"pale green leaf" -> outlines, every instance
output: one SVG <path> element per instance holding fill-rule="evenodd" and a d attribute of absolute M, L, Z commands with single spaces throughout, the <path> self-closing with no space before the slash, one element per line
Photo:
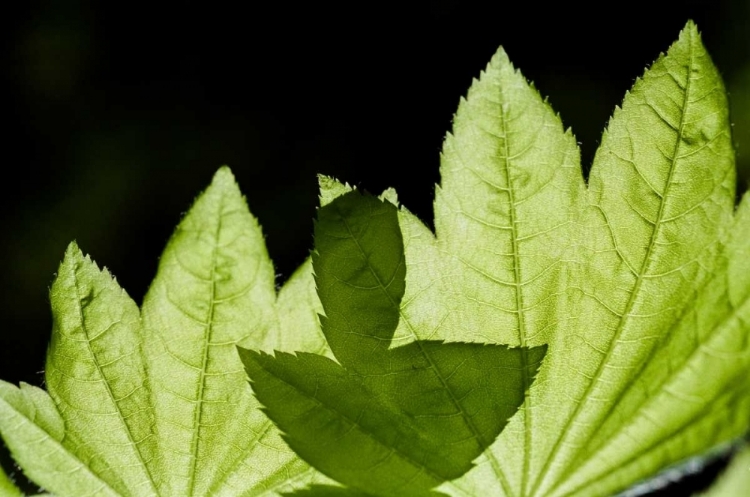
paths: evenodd
<path fill-rule="evenodd" d="M 309 476 L 309 469 L 284 444 L 271 424 L 260 411 L 246 384 L 245 374 L 236 352 L 236 345 L 270 348 L 284 347 L 321 349 L 319 333 L 315 328 L 314 313 L 309 310 L 309 268 L 294 277 L 294 288 L 287 289 L 286 308 L 295 307 L 291 301 L 303 295 L 294 311 L 300 315 L 300 325 L 318 333 L 308 337 L 297 330 L 285 335 L 282 344 L 275 304 L 274 273 L 258 223 L 251 215 L 229 169 L 220 169 L 210 186 L 181 222 L 163 254 L 157 275 L 144 301 L 143 314 L 149 368 L 156 418 L 156 434 L 159 441 L 159 465 L 161 473 L 168 476 L 161 491 L 162 495 L 235 495 L 275 488 Z"/>
<path fill-rule="evenodd" d="M 106 270 L 102 271 L 73 244 L 69 246 L 50 293 L 54 321 L 52 339 L 47 356 L 46 378 L 48 391 L 55 402 L 67 430 L 82 440 L 86 451 L 96 455 L 96 471 L 111 483 L 120 495 L 147 496 L 156 494 L 156 483 L 149 463 L 155 458 L 156 440 L 153 435 L 153 415 L 150 405 L 145 362 L 143 356 L 139 308 L 117 284 Z M 56 492 L 55 487 L 47 487 Z"/>
<path fill-rule="evenodd" d="M 1 466 L 0 469 L 0 497 L 23 497 L 22 491 L 15 486 L 13 482 L 10 478 L 5 472 Z"/>
<path fill-rule="evenodd" d="M 280 350 L 287 351 L 302 350 L 330 356 L 330 351 L 320 329 L 318 315 L 323 310 L 317 295 L 312 277 L 311 259 L 309 257 L 299 269 L 295 271 L 279 292 L 276 304 L 276 312 L 278 320 L 278 332 L 274 333 L 272 343 L 267 341 L 266 350 Z"/>
<path fill-rule="evenodd" d="M 748 362 L 749 222 L 744 204 L 734 217 L 734 162 L 724 87 L 700 40 L 696 27 L 689 22 L 678 41 L 638 80 L 609 124 L 586 186 L 574 137 L 563 129 L 560 120 L 499 51 L 458 109 L 453 132 L 446 138 L 435 204 L 435 237 L 404 209 L 401 216 L 408 278 L 397 339 L 416 329 L 418 338 L 466 340 L 527 346 L 550 343 L 550 351 L 521 411 L 470 473 L 440 489 L 454 494 L 528 496 L 609 495 L 747 432 L 750 410 L 746 373 Z"/>
<path fill-rule="evenodd" d="M 572 328 L 575 319 L 567 290 L 573 283 L 569 261 L 573 258 L 577 221 L 585 193 L 574 136 L 564 132 L 559 119 L 509 62 L 505 53 L 500 49 L 460 106 L 454 121 L 454 132 L 446 138 L 441 169 L 442 181 L 435 198 L 435 228 L 444 268 L 439 272 L 449 298 L 440 329 L 450 337 L 524 346 L 546 344 L 557 347 L 556 330 Z M 535 388 L 531 388 L 525 405 L 478 467 L 460 484 L 470 495 L 489 494 L 527 495 L 531 481 L 538 471 L 539 457 L 547 451 L 568 403 L 569 381 L 559 379 L 552 373 L 565 358 L 562 354 L 550 354 Z M 542 389 L 548 398 L 539 396 Z"/>
<path fill-rule="evenodd" d="M 284 444 L 270 421 L 258 409 L 235 349 L 238 344 L 263 349 L 306 349 L 325 353 L 325 342 L 317 323 L 317 302 L 309 261 L 296 271 L 277 299 L 273 270 L 259 226 L 249 212 L 229 170 L 222 167 L 179 226 L 162 257 L 159 270 L 141 311 L 105 270 L 100 270 L 71 243 L 51 291 L 54 326 L 45 375 L 50 395 L 35 387 L 0 384 L 0 431 L 17 462 L 32 480 L 60 497 L 176 495 L 269 495 L 328 480 L 308 467 Z"/>
<path fill-rule="evenodd" d="M 565 486 L 585 488 L 608 487 L 620 479 L 636 480 L 646 476 L 644 466 L 663 468 L 691 455 L 696 455 L 747 432 L 750 409 L 750 386 L 746 380 L 750 364 L 748 334 L 750 319 L 750 271 L 740 269 L 750 258 L 750 238 L 746 235 L 750 222 L 750 203 L 746 197 L 736 214 L 728 239 L 720 253 L 712 275 L 691 293 L 691 302 L 683 307 L 678 317 L 667 328 L 652 351 L 650 359 L 631 374 L 631 381 L 609 409 L 608 415 L 591 437 L 579 461 L 588 458 L 576 476 L 569 479 Z M 600 457 L 618 465 L 617 469 L 605 475 L 595 462 Z"/>
<path fill-rule="evenodd" d="M 704 492 L 695 495 L 695 497 L 734 497 L 746 495 L 750 489 L 750 447 L 746 446 L 734 455 L 729 465 L 710 488 Z"/>
<path fill-rule="evenodd" d="M 295 455 L 259 407 L 248 386 L 236 346 L 255 349 L 256 372 L 287 363 L 276 379 L 293 372 L 300 384 L 316 379 L 299 363 L 315 360 L 317 370 L 331 368 L 330 379 L 347 369 L 332 397 L 350 395 L 346 402 L 328 404 L 354 411 L 372 397 L 395 410 L 380 414 L 389 425 L 419 424 L 403 415 L 404 399 L 424 394 L 418 381 L 399 391 L 361 379 L 383 371 L 359 358 L 370 349 L 382 360 L 395 350 L 417 351 L 422 343 L 469 342 L 475 347 L 518 346 L 524 404 L 499 437 L 479 441 L 484 451 L 466 475 L 441 485 L 439 490 L 453 495 L 533 497 L 604 496 L 619 492 L 668 468 L 699 457 L 748 432 L 750 418 L 750 200 L 747 196 L 735 212 L 735 173 L 724 87 L 693 25 L 689 22 L 677 41 L 635 84 L 608 124 L 586 185 L 575 138 L 500 50 L 458 108 L 453 133 L 446 138 L 435 202 L 435 235 L 403 206 L 397 211 L 407 279 L 390 308 L 386 335 L 378 328 L 351 342 L 332 335 L 333 351 L 328 348 L 316 318 L 322 312 L 308 259 L 278 294 L 262 234 L 227 169 L 222 169 L 185 217 L 166 250 L 141 312 L 109 276 L 71 245 L 51 294 L 55 325 L 46 369 L 50 395 L 35 387 L 0 384 L 0 432 L 19 465 L 32 480 L 61 497 L 97 495 L 265 495 L 297 491 L 295 495 L 388 495 L 387 470 L 372 488 L 338 488 Z M 329 205 L 352 188 L 321 176 L 321 206 Z M 346 330 L 346 321 L 384 324 L 369 310 L 353 307 L 333 329 Z M 466 378 L 453 384 L 443 375 L 442 394 L 470 391 L 482 380 Z M 297 423 L 294 441 L 328 437 L 332 424 L 316 431 Z M 392 431 L 411 447 L 400 453 L 426 453 L 410 429 Z M 329 475 L 357 464 L 332 448 Z M 544 345 L 550 348 L 535 381 L 535 347 Z M 473 413 L 459 401 L 454 416 L 470 425 Z M 415 495 L 446 479 L 447 473 L 415 487 Z M 396 205 L 395 190 L 380 197 Z M 422 358 L 432 357 L 430 346 L 419 350 Z M 301 355 L 266 354 L 276 349 Z"/>
<path fill-rule="evenodd" d="M 0 433 L 16 461 L 30 479 L 41 486 L 61 496 L 91 497 L 96 496 L 116 496 L 120 495 L 111 483 L 103 479 L 96 471 L 104 470 L 80 441 L 65 433 L 63 421 L 52 400 L 47 393 L 38 388 L 22 383 L 20 389 L 0 380 Z M 114 485 L 123 483 L 115 480 Z M 96 465 L 95 470 L 90 464 Z"/>
<path fill-rule="evenodd" d="M 318 175 L 319 191 L 320 191 L 319 200 L 320 206 L 324 207 L 340 196 L 352 191 L 354 189 L 347 183 L 342 183 L 331 177 L 323 175 Z"/>
<path fill-rule="evenodd" d="M 727 266 L 748 257 L 750 245 L 731 241 L 722 249 L 727 230 L 744 241 L 750 222 L 742 207 L 734 222 L 735 172 L 724 86 L 701 42 L 696 27 L 690 22 L 676 43 L 638 81 L 610 122 L 592 168 L 589 191 L 591 206 L 587 209 L 582 236 L 590 251 L 580 251 L 582 263 L 578 328 L 585 341 L 575 338 L 567 346 L 584 388 L 542 468 L 545 478 L 537 488 L 541 495 L 556 494 L 604 495 L 746 432 L 750 415 L 746 382 L 740 380 L 749 360 L 747 315 L 742 303 L 732 303 L 728 285 L 736 275 Z M 588 364 L 573 350 L 585 350 L 586 344 L 594 354 Z"/>

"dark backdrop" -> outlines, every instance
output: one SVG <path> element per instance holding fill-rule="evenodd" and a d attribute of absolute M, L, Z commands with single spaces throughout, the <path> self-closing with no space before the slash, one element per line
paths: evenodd
<path fill-rule="evenodd" d="M 449 0 L 391 5 L 376 1 L 342 5 L 248 2 L 238 11 L 215 2 L 168 3 L 49 1 L 21 3 L 1 17 L 5 94 L 0 205 L 0 379 L 40 384 L 51 323 L 47 292 L 67 244 L 73 239 L 100 264 L 109 267 L 124 288 L 140 303 L 157 266 L 158 256 L 177 222 L 220 165 L 230 165 L 262 226 L 281 281 L 305 258 L 312 243 L 312 220 L 317 197 L 316 173 L 325 173 L 377 193 L 387 186 L 396 187 L 403 203 L 429 223 L 441 143 L 459 99 L 499 45 L 551 103 L 580 141 L 585 166 L 590 163 L 607 119 L 635 78 L 674 41 L 688 18 L 697 22 L 708 48 L 730 88 L 741 163 L 750 171 L 750 163 L 742 152 L 750 147 L 750 2 L 744 0 L 589 2 L 489 2 Z M 668 492 L 687 496 L 698 483 L 693 481 Z"/>

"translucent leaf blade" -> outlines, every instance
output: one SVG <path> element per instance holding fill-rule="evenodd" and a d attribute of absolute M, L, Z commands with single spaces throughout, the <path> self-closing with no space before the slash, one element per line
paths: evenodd
<path fill-rule="evenodd" d="M 592 168 L 589 191 L 592 206 L 587 210 L 581 242 L 580 304 L 577 311 L 582 318 L 578 333 L 571 335 L 567 347 L 571 370 L 578 373 L 574 380 L 583 388 L 575 395 L 580 402 L 558 432 L 558 439 L 543 467 L 544 482 L 537 486 L 538 495 L 550 493 L 549 483 L 564 478 L 591 437 L 595 436 L 606 418 L 622 408 L 617 401 L 652 356 L 661 338 L 680 316 L 683 308 L 693 305 L 692 297 L 716 267 L 720 239 L 731 224 L 734 200 L 734 168 L 725 95 L 720 78 L 704 49 L 694 25 L 688 24 L 675 44 L 637 82 L 611 120 Z"/>
<path fill-rule="evenodd" d="M 644 478 L 656 468 L 668 466 L 677 462 L 672 454 L 699 454 L 709 448 L 741 436 L 747 431 L 747 421 L 750 417 L 750 386 L 746 379 L 750 363 L 750 344 L 747 325 L 750 321 L 750 272 L 732 270 L 750 258 L 750 237 L 745 236 L 750 226 L 750 203 L 745 200 L 739 207 L 713 275 L 695 293 L 692 303 L 667 331 L 655 350 L 651 361 L 632 378 L 632 382 L 623 392 L 612 413 L 587 444 L 586 462 L 566 483 L 560 491 L 583 487 L 587 493 L 593 490 L 586 483 L 594 482 L 606 492 L 605 481 L 613 484 L 618 480 Z M 602 457 L 618 470 L 606 472 L 594 462 Z"/>
<path fill-rule="evenodd" d="M 278 331 L 269 337 L 263 344 L 263 350 L 304 351 L 327 355 L 331 354 L 324 336 L 320 328 L 318 316 L 323 310 L 316 291 L 311 259 L 309 257 L 292 275 L 279 292 L 276 304 L 276 313 L 278 317 Z"/>
<path fill-rule="evenodd" d="M 554 342 L 556 329 L 572 327 L 574 316 L 567 302 L 566 287 L 572 284 L 569 263 L 576 235 L 578 217 L 584 197 L 585 187 L 578 162 L 579 154 L 574 137 L 564 131 L 560 120 L 538 94 L 513 67 L 501 48 L 461 103 L 455 118 L 453 133 L 446 137 L 441 164 L 441 183 L 435 197 L 435 221 L 438 247 L 442 254 L 441 277 L 449 313 L 440 325 L 440 337 L 527 346 Z M 550 379 L 549 371 L 557 357 L 551 353 L 539 374 L 539 381 L 529 392 L 525 405 L 478 466 L 456 484 L 470 494 L 494 493 L 523 494 L 530 478 L 541 464 L 540 455 L 548 451 L 551 441 L 544 433 L 561 416 L 563 407 L 552 412 L 538 407 Z M 559 394 L 550 382 L 547 397 Z"/>
<path fill-rule="evenodd" d="M 106 270 L 102 271 L 72 243 L 69 247 L 51 290 L 53 321 L 52 339 L 47 356 L 46 378 L 48 389 L 72 438 L 82 440 L 108 470 L 118 476 L 110 483 L 123 495 L 156 495 L 156 486 L 150 465 L 156 454 L 156 441 L 153 435 L 153 418 L 142 350 L 139 308 L 116 283 Z"/>
<path fill-rule="evenodd" d="M 437 239 L 449 265 L 452 295 L 457 304 L 449 331 L 459 340 L 539 345 L 549 340 L 554 323 L 565 316 L 556 299 L 565 283 L 564 259 L 573 244 L 573 224 L 585 189 L 578 162 L 579 152 L 572 134 L 564 132 L 559 118 L 511 64 L 501 48 L 461 102 L 454 120 L 453 133 L 446 136 L 441 163 L 441 182 L 435 196 L 435 222 Z"/>
<path fill-rule="evenodd" d="M 274 273 L 259 226 L 250 213 L 229 170 L 225 168 L 218 171 L 211 186 L 202 194 L 180 224 L 163 254 L 158 273 L 144 302 L 143 316 L 149 350 L 149 366 L 154 394 L 161 463 L 170 480 L 162 492 L 171 495 L 191 495 L 218 494 L 235 491 L 239 485 L 237 473 L 242 472 L 246 487 L 261 489 L 277 485 L 279 469 L 291 480 L 308 469 L 284 445 L 268 420 L 259 411 L 246 382 L 245 374 L 236 352 L 236 344 L 263 345 L 276 331 Z"/>
<path fill-rule="evenodd" d="M 694 494 L 695 497 L 732 497 L 744 494 L 750 486 L 750 471 L 747 470 L 750 465 L 750 449 L 746 446 L 734 456 L 730 464 L 713 485 L 707 490 L 698 494 Z"/>
<path fill-rule="evenodd" d="M 0 466 L 0 497 L 23 497 L 23 493 L 15 486 L 13 482 L 10 478 Z"/>
<path fill-rule="evenodd" d="M 89 467 L 92 456 L 91 452 L 87 454 L 78 440 L 65 438 L 63 421 L 50 397 L 43 390 L 24 384 L 19 388 L 0 380 L 0 433 L 16 461 L 30 479 L 61 497 L 120 497 L 120 493 Z M 119 480 L 116 485 L 121 488 L 123 484 Z M 104 469 L 99 465 L 100 472 Z"/>

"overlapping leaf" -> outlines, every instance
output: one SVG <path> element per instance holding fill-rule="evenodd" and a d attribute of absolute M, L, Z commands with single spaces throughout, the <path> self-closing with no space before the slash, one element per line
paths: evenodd
<path fill-rule="evenodd" d="M 278 352 L 275 357 L 249 350 L 240 351 L 255 392 L 269 417 L 278 425 L 290 447 L 318 469 L 358 492 L 378 496 L 432 496 L 431 488 L 458 477 L 472 467 L 472 461 L 490 445 L 523 401 L 525 385 L 535 376 L 546 347 L 528 349 L 473 343 L 420 340 L 391 348 L 392 335 L 402 317 L 400 309 L 405 287 L 404 249 L 395 205 L 355 191 L 337 197 L 318 211 L 313 260 L 316 283 L 325 316 L 321 316 L 322 329 L 338 363 L 322 356 L 300 352 L 295 356 Z M 321 487 L 303 493 L 326 492 Z"/>
<path fill-rule="evenodd" d="M 548 354 L 533 386 L 531 374 L 524 379 L 525 405 L 464 476 L 439 487 L 451 495 L 501 495 L 517 497 L 605 496 L 746 433 L 750 419 L 750 343 L 750 202 L 747 195 L 735 210 L 735 175 L 724 87 L 691 22 L 675 44 L 637 81 L 609 122 L 586 185 L 573 136 L 500 50 L 460 105 L 452 133 L 446 139 L 435 203 L 435 235 L 403 207 L 398 212 L 407 277 L 392 346 L 407 346 L 416 341 L 440 341 L 532 347 L 548 344 Z M 291 490 L 324 480 L 291 452 L 250 395 L 235 347 L 328 353 L 315 316 L 320 309 L 307 262 L 276 297 L 271 268 L 256 221 L 249 215 L 228 171 L 222 170 L 180 226 L 165 253 L 141 314 L 113 280 L 71 246 L 53 288 L 54 331 L 47 371 L 50 395 L 35 387 L 0 384 L 0 432 L 27 476 L 57 495 L 258 495 Z M 360 491 L 314 485 L 299 495 L 356 495 Z M 345 193 L 345 187 L 332 183 L 321 192 L 324 204 Z M 521 355 L 522 372 L 533 365 L 535 357 Z"/>
<path fill-rule="evenodd" d="M 182 221 L 162 256 L 159 271 L 145 300 L 142 312 L 106 271 L 101 271 L 71 243 L 51 291 L 54 320 L 53 336 L 48 355 L 46 376 L 49 395 L 38 388 L 0 383 L 0 432 L 25 473 L 35 482 L 59 496 L 236 495 L 262 495 L 295 488 L 313 481 L 326 481 L 289 451 L 268 419 L 257 408 L 235 349 L 237 344 L 259 348 L 323 350 L 325 343 L 316 326 L 314 288 L 308 262 L 296 273 L 276 298 L 273 267 L 266 253 L 260 228 L 249 212 L 228 168 L 218 171 L 213 182 Z M 281 332 L 292 323 L 294 332 Z"/>
<path fill-rule="evenodd" d="M 429 337 L 527 346 L 548 343 L 551 349 L 521 412 L 487 452 L 478 467 L 443 489 L 454 494 L 528 496 L 607 495 L 745 432 L 750 419 L 747 386 L 750 270 L 748 200 L 734 213 L 734 165 L 724 87 L 691 22 L 674 45 L 639 79 L 611 120 L 595 160 L 587 186 L 583 180 L 575 140 L 545 102 L 512 66 L 501 49 L 462 102 L 444 147 L 441 184 L 435 197 L 435 239 L 406 212 L 402 216 L 409 280 L 416 292 L 404 297 L 406 312 L 423 322 Z M 438 307 L 434 293 L 447 295 Z"/>

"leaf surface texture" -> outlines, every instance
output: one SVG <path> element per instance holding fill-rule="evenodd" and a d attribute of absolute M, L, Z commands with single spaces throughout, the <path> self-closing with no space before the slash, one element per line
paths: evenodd
<path fill-rule="evenodd" d="M 750 422 L 750 201 L 747 194 L 736 206 L 734 157 L 724 86 L 691 21 L 676 41 L 635 83 L 611 118 L 586 181 L 574 136 L 500 49 L 460 104 L 441 157 L 441 181 L 435 190 L 435 233 L 399 204 L 394 190 L 364 201 L 364 211 L 345 203 L 361 194 L 323 176 L 315 252 L 277 294 L 261 231 L 226 168 L 221 170 L 178 227 L 162 257 L 157 275 L 141 309 L 73 243 L 67 252 L 51 292 L 54 326 L 46 373 L 48 391 L 0 382 L 0 433 L 26 475 L 57 496 L 204 495 L 419 495 L 439 492 L 455 496 L 560 497 L 611 495 L 745 434 Z M 247 387 L 245 366 L 268 416 Z M 491 366 L 514 364 L 502 374 Z M 455 437 L 448 446 L 436 432 Z"/>
<path fill-rule="evenodd" d="M 0 384 L 0 431 L 26 476 L 58 496 L 239 495 L 272 495 L 326 479 L 295 456 L 266 417 L 257 408 L 235 348 L 239 344 L 261 348 L 324 350 L 325 343 L 316 323 L 313 281 L 308 261 L 295 273 L 277 298 L 272 264 L 268 257 L 260 228 L 249 212 L 230 171 L 223 167 L 181 222 L 161 258 L 159 270 L 140 310 L 106 270 L 101 270 L 72 243 L 51 290 L 54 324 L 46 371 L 48 393 L 35 387 Z M 294 332 L 282 333 L 280 329 L 294 323 Z"/>
<path fill-rule="evenodd" d="M 266 412 L 284 433 L 284 438 L 299 455 L 322 472 L 353 489 L 371 495 L 433 496 L 431 488 L 462 475 L 472 467 L 472 461 L 491 444 L 524 399 L 525 382 L 534 377 L 546 349 L 542 346 L 529 350 L 498 345 L 420 340 L 391 348 L 391 340 L 401 318 L 401 301 L 405 291 L 406 269 L 397 209 L 391 202 L 351 191 L 320 208 L 315 230 L 314 272 L 319 295 L 325 315 L 321 317 L 322 328 L 337 363 L 323 356 L 304 353 L 268 355 L 247 350 L 240 351 L 254 389 Z"/>

